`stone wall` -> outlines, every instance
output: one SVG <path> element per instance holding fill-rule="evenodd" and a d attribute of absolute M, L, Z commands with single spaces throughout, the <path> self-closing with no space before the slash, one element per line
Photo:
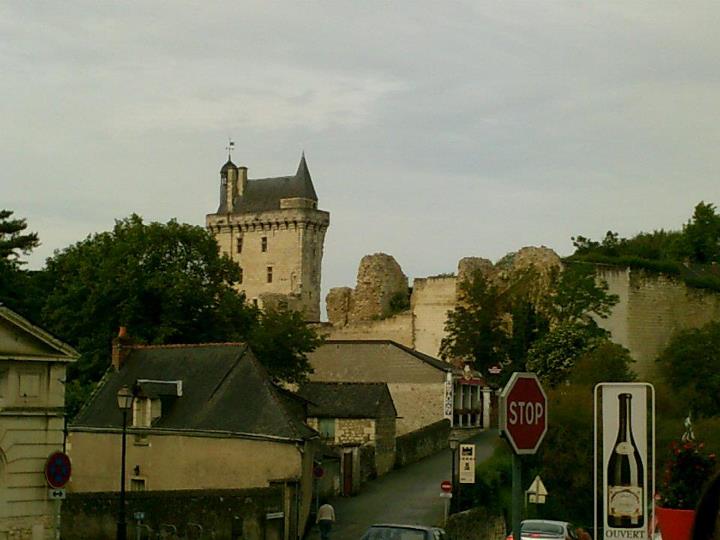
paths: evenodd
<path fill-rule="evenodd" d="M 598 266 L 598 275 L 607 281 L 610 292 L 618 295 L 620 299 L 609 318 L 598 322 L 600 326 L 611 332 L 614 341 L 628 348 L 636 362 L 633 368 L 641 377 L 651 377 L 657 373 L 655 360 L 667 345 L 674 333 L 680 330 L 699 327 L 711 321 L 720 319 L 720 295 L 711 291 L 687 287 L 683 282 L 671 277 L 634 269 L 602 266 Z"/>
<path fill-rule="evenodd" d="M 144 513 L 144 523 L 155 533 L 170 531 L 173 524 L 180 536 L 190 538 L 201 538 L 199 524 L 205 538 L 219 538 L 251 540 L 281 540 L 284 536 L 284 517 L 273 517 L 286 513 L 288 502 L 282 486 L 273 486 L 265 489 L 207 491 L 203 490 L 128 492 L 126 498 L 126 513 L 128 525 L 128 538 L 135 538 L 137 533 L 137 523 L 133 518 L 136 511 Z M 82 540 L 90 538 L 97 540 L 115 539 L 119 497 L 118 493 L 70 493 L 62 506 L 62 538 L 66 540 Z M 140 528 L 144 539 L 147 532 L 147 528 Z"/>
<path fill-rule="evenodd" d="M 391 302 L 401 300 L 405 302 L 409 301 L 408 279 L 394 258 L 384 253 L 376 253 L 362 258 L 358 270 L 356 285 L 354 289 L 344 288 L 332 289 L 326 299 L 328 316 L 331 323 L 336 326 L 380 319 L 391 315 Z"/>
<path fill-rule="evenodd" d="M 450 421 L 445 419 L 420 429 L 403 435 L 397 438 L 396 443 L 396 467 L 401 467 L 418 461 L 424 458 L 434 454 L 448 447 L 448 441 L 451 428 Z"/>
<path fill-rule="evenodd" d="M 455 308 L 456 302 L 456 286 L 457 278 L 453 276 L 442 276 L 440 277 L 416 278 L 413 283 L 413 289 L 411 299 L 411 305 L 413 329 L 413 342 L 411 346 L 416 349 L 436 357 L 439 350 L 441 341 L 445 335 L 444 327 L 447 317 L 447 312 Z"/>
<path fill-rule="evenodd" d="M 384 319 L 358 322 L 341 326 L 322 327 L 320 331 L 330 340 L 376 340 L 384 339 L 391 340 L 409 347 L 414 347 L 414 315 L 410 312 L 406 312 Z"/>

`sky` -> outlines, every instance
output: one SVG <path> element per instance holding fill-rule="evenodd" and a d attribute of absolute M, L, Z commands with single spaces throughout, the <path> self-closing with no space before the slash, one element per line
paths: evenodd
<path fill-rule="evenodd" d="M 148 221 L 176 220 L 199 225 L 218 207 L 219 169 L 225 161 L 228 136 L 235 140 L 234 162 L 248 167 L 250 179 L 293 174 L 304 150 L 322 209 L 331 212 L 323 265 L 323 289 L 354 284 L 360 258 L 379 251 L 393 255 L 410 278 L 455 271 L 461 256 L 480 256 L 494 260 L 527 245 L 545 245 L 566 256 L 572 252 L 571 236 L 603 237 L 607 229 L 629 237 L 641 231 L 680 228 L 700 200 L 719 204 L 720 132 L 720 4 L 707 2 L 455 1 L 116 2 L 33 2 L 0 3 L 0 208 L 10 208 L 39 234 L 42 244 L 28 259 L 30 268 L 42 268 L 45 258 L 135 212 Z"/>

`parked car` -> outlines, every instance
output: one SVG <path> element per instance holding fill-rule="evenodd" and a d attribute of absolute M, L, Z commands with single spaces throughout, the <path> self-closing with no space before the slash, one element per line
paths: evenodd
<path fill-rule="evenodd" d="M 377 524 L 371 526 L 362 536 L 361 540 L 443 540 L 446 538 L 445 531 L 441 528 L 416 525 L 382 524 Z"/>
<path fill-rule="evenodd" d="M 578 540 L 577 530 L 575 526 L 568 522 L 562 521 L 548 520 L 533 519 L 529 520 L 525 520 L 521 522 L 521 540 L 535 540 L 539 539 L 556 540 Z M 507 535 L 507 540 L 513 540 L 513 534 Z"/>

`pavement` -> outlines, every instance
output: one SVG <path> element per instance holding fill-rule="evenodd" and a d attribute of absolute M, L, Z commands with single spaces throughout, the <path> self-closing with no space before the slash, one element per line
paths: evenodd
<path fill-rule="evenodd" d="M 443 520 L 445 499 L 440 497 L 440 482 L 451 479 L 452 456 L 450 450 L 446 449 L 419 462 L 391 472 L 362 486 L 359 494 L 352 497 L 339 497 L 330 501 L 335 509 L 337 521 L 331 534 L 332 540 L 359 540 L 366 529 L 371 525 L 377 523 L 390 523 L 417 524 L 431 526 L 441 526 Z M 462 442 L 476 443 L 476 460 L 480 462 L 490 457 L 498 436 L 497 431 L 489 430 Z M 306 536 L 306 540 L 320 540 L 319 531 L 315 525 Z"/>

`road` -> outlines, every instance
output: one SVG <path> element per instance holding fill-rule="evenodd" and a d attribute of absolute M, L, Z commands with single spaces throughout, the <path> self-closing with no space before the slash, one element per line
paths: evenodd
<path fill-rule="evenodd" d="M 439 495 L 441 481 L 451 478 L 451 453 L 448 449 L 402 469 L 393 471 L 382 477 L 364 484 L 359 494 L 353 497 L 338 497 L 331 501 L 336 511 L 337 522 L 331 536 L 335 540 L 359 540 L 363 532 L 373 523 L 398 523 L 432 525 L 440 525 L 443 519 L 444 501 Z M 485 460 L 492 454 L 494 441 L 498 438 L 495 430 L 482 433 L 464 442 L 475 443 L 478 462 Z M 319 533 L 315 526 L 306 537 L 309 540 L 319 540 Z"/>

